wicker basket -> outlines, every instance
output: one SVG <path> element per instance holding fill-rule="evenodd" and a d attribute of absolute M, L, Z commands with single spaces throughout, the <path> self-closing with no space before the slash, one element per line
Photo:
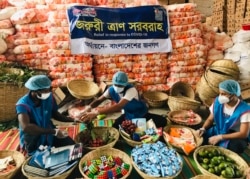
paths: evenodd
<path fill-rule="evenodd" d="M 195 130 L 191 128 L 187 127 L 186 126 L 185 128 L 190 129 L 193 134 L 195 140 L 196 146 L 196 148 L 202 145 L 203 141 L 203 137 L 198 137 L 200 136 L 195 135 Z M 170 144 L 166 138 L 164 134 L 163 137 L 168 146 L 175 148 L 177 152 L 184 153 L 185 153 L 180 147 L 176 146 Z M 164 132 L 169 133 L 170 128 L 172 127 L 179 128 L 183 128 L 185 127 L 183 126 L 179 125 L 169 125 L 165 127 L 164 128 Z"/>
<path fill-rule="evenodd" d="M 7 150 L 1 150 L 0 153 L 0 158 L 4 158 L 10 156 L 13 158 L 16 164 L 16 168 L 6 173 L 2 173 L 0 174 L 0 178 L 9 179 L 13 178 L 13 177 L 20 169 L 22 165 L 25 160 L 25 158 L 23 154 L 17 151 Z"/>
<path fill-rule="evenodd" d="M 190 178 L 191 179 L 219 179 L 220 177 L 213 176 L 205 175 L 199 174 L 201 175 L 198 175 L 194 177 Z"/>
<path fill-rule="evenodd" d="M 143 97 L 149 105 L 150 107 L 154 107 L 156 108 L 161 107 L 165 104 L 166 104 L 168 97 L 168 95 L 166 93 L 158 91 L 150 91 L 143 93 Z"/>
<path fill-rule="evenodd" d="M 187 98 L 188 97 L 176 96 L 169 96 L 168 103 L 168 105 L 171 111 L 182 110 L 190 110 L 197 111 L 200 107 L 201 103 L 200 102 L 193 99 Z"/>
<path fill-rule="evenodd" d="M 240 72 L 239 68 L 236 63 L 231 60 L 227 59 L 220 59 L 222 60 L 217 60 L 212 63 L 209 67 L 211 69 L 217 71 L 224 72 L 222 73 L 227 74 L 231 76 L 232 76 L 233 79 L 237 80 L 239 77 Z"/>
<path fill-rule="evenodd" d="M 102 136 L 105 132 L 109 132 L 110 136 L 111 136 L 115 139 L 113 141 L 105 145 L 98 147 L 86 147 L 91 150 L 99 149 L 112 148 L 117 142 L 119 138 L 119 132 L 116 128 L 112 127 L 95 127 L 92 129 L 93 131 L 96 135 L 96 137 Z M 76 141 L 78 143 L 82 141 Z"/>
<path fill-rule="evenodd" d="M 177 83 L 173 84 L 170 90 L 170 96 L 183 96 L 188 97 L 192 99 L 196 98 L 195 97 L 195 94 L 193 88 L 187 83 L 179 81 L 180 82 L 175 82 Z"/>
<path fill-rule="evenodd" d="M 100 89 L 96 83 L 89 81 L 79 79 L 68 81 L 67 88 L 71 95 L 75 97 L 75 98 L 82 99 L 90 99 L 94 97 L 99 93 Z"/>
<path fill-rule="evenodd" d="M 1 100 L 0 109 L 0 122 L 5 122 L 16 119 L 16 114 L 15 105 L 19 98 L 20 98 L 25 95 L 28 91 L 28 89 L 22 86 L 20 87 L 16 84 L 12 83 L 8 83 L 0 82 L 0 102 Z"/>
<path fill-rule="evenodd" d="M 157 179 L 155 178 L 160 179 L 173 179 L 175 178 L 181 173 L 183 165 L 183 162 L 181 163 L 182 167 L 181 165 L 181 170 L 178 171 L 175 175 L 166 177 L 156 177 L 150 176 L 147 174 L 141 171 L 137 166 L 133 160 L 132 156 L 131 159 L 131 160 L 134 168 L 140 176 L 144 179 Z M 180 157 L 180 156 L 177 152 L 178 157 Z"/>
<path fill-rule="evenodd" d="M 107 148 L 99 150 L 101 149 L 94 150 L 90 152 L 83 156 L 79 163 L 79 170 L 84 178 L 86 179 L 90 179 L 84 172 L 82 166 L 84 162 L 89 161 L 95 159 L 97 159 L 104 155 L 115 157 L 120 157 L 124 163 L 126 163 L 130 165 L 128 173 L 121 178 L 122 179 L 126 179 L 130 174 L 132 170 L 132 165 L 130 157 L 124 152 L 120 150 L 112 148 Z"/>
<path fill-rule="evenodd" d="M 175 111 L 170 111 L 168 114 L 168 118 L 172 123 L 186 126 L 194 126 L 199 125 L 202 121 L 202 120 L 201 116 L 196 113 L 194 113 L 194 121 L 190 122 L 187 119 L 184 123 L 184 121 L 179 121 L 175 119 L 175 116 L 180 117 L 186 118 L 184 117 L 190 112 L 186 110 L 177 110 Z"/>
<path fill-rule="evenodd" d="M 121 136 L 126 142 L 129 146 L 134 147 L 142 144 L 142 142 L 132 140 L 132 139 L 125 135 L 122 131 L 122 130 L 119 129 L 119 132 Z"/>
<path fill-rule="evenodd" d="M 214 174 L 209 172 L 202 167 L 198 161 L 198 154 L 200 150 L 209 150 L 216 149 L 218 150 L 228 157 L 229 157 L 234 160 L 243 174 L 244 175 L 245 175 L 244 171 L 246 171 L 248 167 L 248 165 L 245 160 L 241 158 L 238 154 L 232 151 L 221 147 L 210 145 L 204 145 L 199 147 L 194 151 L 193 156 L 195 162 L 198 168 L 201 172 L 203 174 L 215 177 L 219 177 L 218 176 Z M 241 177 L 244 178 L 244 177 L 245 176 Z"/>
<path fill-rule="evenodd" d="M 48 177 L 40 177 L 42 176 L 32 174 L 25 171 L 25 164 L 26 166 L 31 158 L 32 157 L 30 157 L 27 159 L 26 159 L 22 166 L 22 171 L 23 175 L 29 179 L 39 179 L 43 178 L 50 179 L 66 179 L 72 172 L 77 166 L 77 164 L 75 165 L 71 168 L 65 172 L 59 175 Z"/>

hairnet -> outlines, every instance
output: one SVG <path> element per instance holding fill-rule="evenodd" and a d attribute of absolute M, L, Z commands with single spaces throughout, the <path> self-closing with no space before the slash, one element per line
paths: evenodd
<path fill-rule="evenodd" d="M 37 75 L 33 76 L 30 78 L 29 79 L 25 84 L 25 87 L 29 89 L 30 90 L 36 91 L 37 90 L 50 88 L 51 84 L 51 80 L 45 75 Z"/>
<path fill-rule="evenodd" d="M 128 76 L 126 75 L 127 74 L 121 71 L 119 71 L 115 73 L 113 77 L 112 82 L 113 84 L 118 85 L 126 86 L 128 82 Z"/>
<path fill-rule="evenodd" d="M 227 93 L 237 95 L 235 96 L 239 96 L 241 95 L 241 91 L 240 86 L 238 82 L 234 80 L 226 80 L 222 82 L 219 85 L 219 89 L 220 89 L 227 92 Z"/>

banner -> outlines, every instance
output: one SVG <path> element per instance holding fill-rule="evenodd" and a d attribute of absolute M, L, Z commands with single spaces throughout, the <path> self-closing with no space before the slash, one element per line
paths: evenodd
<path fill-rule="evenodd" d="M 70 31 L 71 54 L 80 54 L 87 53 L 96 55 L 103 54 L 142 54 L 163 52 L 170 52 L 172 49 L 172 45 L 169 36 L 169 22 L 167 13 L 164 7 L 158 5 L 152 6 L 143 6 L 127 8 L 112 8 L 89 6 L 79 6 L 72 6 L 67 9 L 67 13 Z"/>

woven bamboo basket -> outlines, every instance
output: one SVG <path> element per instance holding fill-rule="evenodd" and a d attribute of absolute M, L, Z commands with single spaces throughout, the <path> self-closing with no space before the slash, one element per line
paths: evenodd
<path fill-rule="evenodd" d="M 235 161 L 235 162 L 243 174 L 243 179 L 245 176 L 245 171 L 247 170 L 248 166 L 248 165 L 245 160 L 241 158 L 238 154 L 232 151 L 221 147 L 210 145 L 203 145 L 205 146 L 201 146 L 196 149 L 193 154 L 193 157 L 198 169 L 200 170 L 202 174 L 207 175 L 214 177 L 218 177 L 218 176 L 212 173 L 211 173 L 202 167 L 198 161 L 198 155 L 199 151 L 205 150 L 209 150 L 216 149 L 218 150 L 225 155 Z"/>
<path fill-rule="evenodd" d="M 218 92 L 218 88 L 216 89 L 213 87 L 211 87 L 206 79 L 205 74 L 203 75 L 202 76 L 198 82 L 196 86 L 196 92 L 198 95 L 198 96 L 204 105 L 205 104 L 206 106 L 210 106 L 213 102 L 215 98 L 219 93 Z"/>
<path fill-rule="evenodd" d="M 192 122 L 191 120 L 191 122 L 187 120 L 185 121 L 179 121 L 175 119 L 175 116 L 179 117 L 183 117 L 184 118 L 188 115 L 189 111 L 185 110 L 177 110 L 175 111 L 170 111 L 168 114 L 168 119 L 174 124 L 176 124 L 186 126 L 194 126 L 199 125 L 202 121 L 202 120 L 201 116 L 196 113 L 194 113 L 194 117 Z"/>
<path fill-rule="evenodd" d="M 25 160 L 25 158 L 23 154 L 21 152 L 9 150 L 1 150 L 0 153 L 0 157 L 1 159 L 6 157 L 10 156 L 14 159 L 16 166 L 16 168 L 10 171 L 5 173 L 1 173 L 0 176 L 0 178 L 9 179 L 13 178 L 14 175 L 20 170 L 22 165 Z"/>
<path fill-rule="evenodd" d="M 128 137 L 130 136 L 128 136 L 122 132 L 123 131 L 119 129 L 119 132 L 121 136 L 126 142 L 129 146 L 134 147 L 142 144 L 143 143 L 139 141 L 135 141 L 130 138 Z"/>
<path fill-rule="evenodd" d="M 217 60 L 212 63 L 209 67 L 210 69 L 222 72 L 225 74 L 231 75 L 234 80 L 236 77 L 236 81 L 239 77 L 240 71 L 237 65 L 234 61 L 227 59 L 220 59 L 222 60 Z"/>
<path fill-rule="evenodd" d="M 67 88 L 71 95 L 78 99 L 90 99 L 96 96 L 100 91 L 100 89 L 96 83 L 89 81 L 79 79 L 75 79 L 68 82 L 67 87 Z"/>
<path fill-rule="evenodd" d="M 175 175 L 166 177 L 154 177 L 147 174 L 141 171 L 137 166 L 135 162 L 134 162 L 132 157 L 131 156 L 131 160 L 134 168 L 143 179 L 157 179 L 155 178 L 160 179 L 173 179 L 179 175 L 181 173 L 183 165 L 183 161 L 181 164 L 181 170 L 178 171 Z M 177 152 L 178 157 L 180 157 L 180 156 Z"/>
<path fill-rule="evenodd" d="M 169 131 L 171 127 L 182 128 L 186 128 L 190 130 L 193 134 L 196 145 L 196 148 L 202 145 L 203 141 L 203 137 L 198 137 L 200 136 L 195 135 L 195 130 L 191 128 L 179 125 L 169 125 L 165 127 L 164 128 L 164 132 L 169 133 Z M 177 152 L 184 153 L 184 151 L 178 146 L 173 145 L 169 143 L 164 134 L 163 137 L 168 146 L 173 147 L 175 149 L 176 149 Z"/>
<path fill-rule="evenodd" d="M 109 135 L 113 137 L 115 139 L 109 143 L 105 145 L 98 147 L 85 147 L 91 150 L 99 149 L 112 148 L 117 142 L 119 138 L 119 132 L 116 128 L 112 127 L 95 127 L 92 129 L 93 131 L 96 135 L 96 137 L 101 137 L 105 132 L 109 132 Z M 77 143 L 79 143 L 82 141 L 78 141 L 76 140 Z M 78 133 L 77 135 L 79 135 Z"/>
<path fill-rule="evenodd" d="M 31 158 L 32 157 L 30 157 L 27 159 L 26 159 L 22 166 L 22 171 L 23 175 L 29 179 L 39 179 L 43 178 L 50 179 L 66 179 L 72 172 L 77 166 L 77 164 L 76 164 L 68 170 L 65 172 L 59 175 L 55 176 L 48 177 L 44 177 L 37 175 L 35 175 L 31 173 L 26 172 L 25 169 L 25 164 L 26 166 Z"/>
<path fill-rule="evenodd" d="M 213 176 L 205 175 L 199 174 L 201 175 L 198 175 L 194 177 L 190 178 L 191 179 L 219 179 L 220 177 Z"/>
<path fill-rule="evenodd" d="M 157 108 L 160 107 L 164 106 L 164 104 L 166 104 L 168 97 L 168 95 L 166 93 L 158 91 L 150 91 L 143 93 L 143 97 L 149 105 L 151 107 Z"/>
<path fill-rule="evenodd" d="M 28 91 L 24 86 L 18 86 L 17 84 L 11 83 L 7 82 L 9 83 L 0 82 L 0 102 L 1 100 L 0 109 L 0 122 L 5 122 L 10 121 L 16 119 L 16 114 L 15 105 L 19 98 L 20 98 L 25 95 Z"/>
<path fill-rule="evenodd" d="M 177 83 L 173 84 L 170 90 L 170 96 L 183 96 L 188 97 L 192 99 L 196 98 L 195 97 L 195 94 L 193 88 L 187 83 L 179 81 L 180 82 L 175 82 Z"/>
<path fill-rule="evenodd" d="M 126 163 L 130 165 L 128 173 L 121 178 L 121 179 L 125 179 L 129 176 L 131 172 L 133 167 L 132 168 L 132 163 L 130 158 L 129 155 L 122 151 L 117 149 L 111 148 L 107 148 L 105 149 L 100 149 L 94 150 L 88 153 L 82 157 L 79 163 L 79 170 L 82 175 L 85 179 L 90 179 L 84 172 L 82 166 L 84 162 L 100 158 L 100 157 L 105 155 L 115 157 L 120 157 L 124 163 Z"/>
<path fill-rule="evenodd" d="M 201 103 L 200 102 L 193 99 L 187 98 L 189 97 L 175 96 L 169 96 L 168 103 L 168 105 L 171 111 L 182 110 L 190 110 L 197 111 L 200 107 Z"/>
<path fill-rule="evenodd" d="M 211 88 L 218 93 L 219 93 L 219 83 L 223 82 L 225 80 L 232 79 L 237 80 L 238 78 L 232 76 L 227 74 L 220 71 L 212 70 L 213 69 L 209 69 L 205 71 L 205 76 L 207 80 L 207 81 Z"/>

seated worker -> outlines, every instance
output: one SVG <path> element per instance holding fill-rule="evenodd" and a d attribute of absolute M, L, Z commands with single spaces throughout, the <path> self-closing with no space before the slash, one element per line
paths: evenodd
<path fill-rule="evenodd" d="M 225 80 L 219 84 L 219 95 L 209 109 L 210 110 L 210 114 L 204 123 L 202 127 L 197 132 L 201 137 L 204 133 L 204 138 L 205 144 L 209 144 L 216 145 L 226 148 L 233 151 L 237 153 L 242 153 L 247 148 L 249 132 L 250 128 L 249 129 L 250 121 L 250 106 L 245 102 L 240 99 L 241 91 L 240 86 L 238 82 L 234 80 Z"/>
<path fill-rule="evenodd" d="M 74 120 L 61 114 L 57 111 L 58 109 L 56 102 L 52 94 L 51 89 L 51 82 L 49 78 L 45 75 L 37 75 L 32 77 L 25 83 L 25 87 L 29 89 L 29 92 L 18 100 L 16 104 L 16 111 L 19 124 L 20 138 L 20 146 L 22 150 L 28 153 L 28 155 L 32 155 L 39 147 L 41 145 L 58 147 L 75 144 L 74 140 L 71 139 L 65 132 L 55 128 L 52 122 L 51 118 L 64 122 L 74 122 Z"/>
<path fill-rule="evenodd" d="M 117 112 L 122 111 L 122 115 L 115 120 L 113 127 L 118 129 L 120 124 L 125 120 L 131 120 L 135 118 L 146 118 L 146 120 L 152 119 L 157 127 L 165 127 L 168 121 L 163 117 L 159 115 L 149 113 L 146 103 L 140 99 L 139 93 L 135 87 L 128 83 L 128 77 L 126 73 L 119 71 L 114 74 L 112 81 L 113 85 L 108 88 L 99 98 L 90 103 L 89 109 L 96 108 L 100 104 L 107 99 L 111 99 L 111 100 L 116 102 L 115 104 L 109 107 L 103 108 L 104 109 L 92 110 L 95 112 L 87 112 L 82 115 L 81 120 L 85 122 L 88 122 L 95 118 L 99 114 L 105 114 Z"/>

